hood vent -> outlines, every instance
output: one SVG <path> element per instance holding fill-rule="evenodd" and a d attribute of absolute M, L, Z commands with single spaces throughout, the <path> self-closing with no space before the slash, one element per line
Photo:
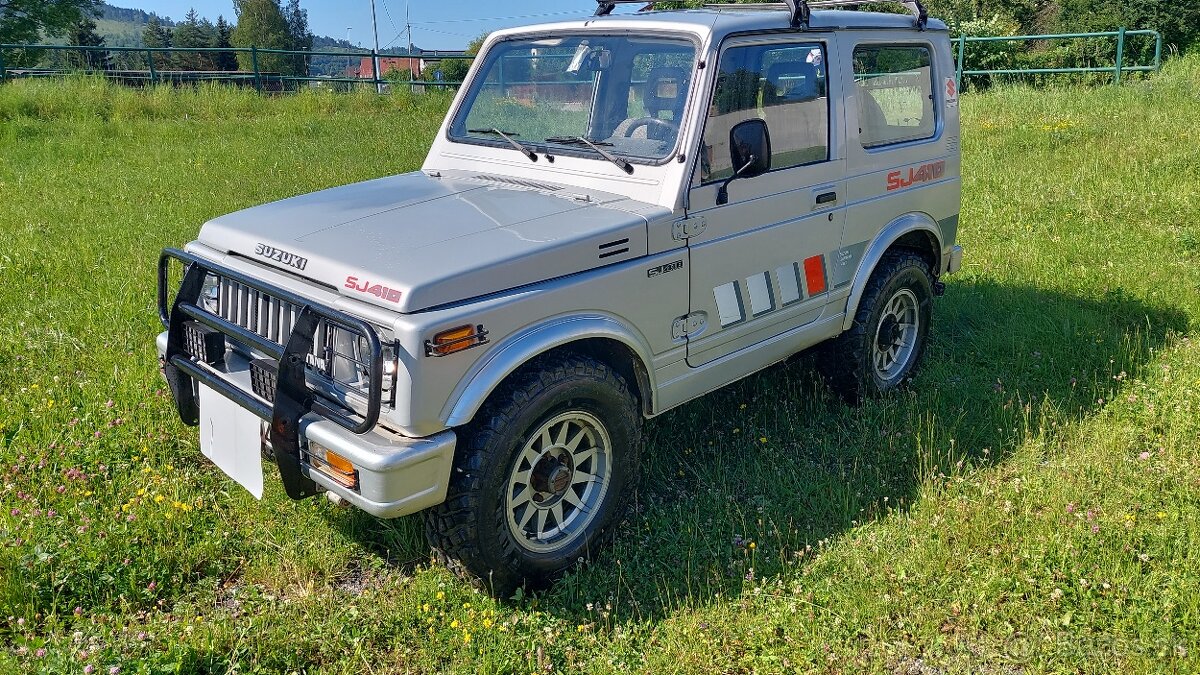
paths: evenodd
<path fill-rule="evenodd" d="M 599 260 L 629 252 L 628 242 L 629 244 L 629 238 L 622 239 L 599 245 Z"/>
<path fill-rule="evenodd" d="M 495 183 L 499 183 L 507 185 L 553 192 L 561 190 L 561 187 L 538 182 L 512 178 L 480 174 L 473 177 L 476 179 Z"/>

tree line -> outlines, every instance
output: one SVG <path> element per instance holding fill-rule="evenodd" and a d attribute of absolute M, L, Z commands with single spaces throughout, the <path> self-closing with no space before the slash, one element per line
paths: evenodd
<path fill-rule="evenodd" d="M 215 24 L 191 9 L 182 21 L 172 26 L 166 24 L 152 13 L 141 35 L 144 46 L 151 48 L 208 48 L 222 50 L 253 47 L 307 52 L 312 50 L 314 37 L 309 28 L 307 11 L 295 0 L 234 0 L 235 24 L 220 15 Z M 106 42 L 97 30 L 96 18 L 101 8 L 101 0 L 0 0 L 0 43 L 35 43 L 46 37 L 65 36 L 69 45 L 103 48 Z M 155 53 L 154 68 L 196 71 L 253 71 L 256 65 L 259 72 L 289 76 L 308 76 L 311 57 L 306 54 L 257 54 L 257 65 L 253 54 L 229 51 Z M 94 51 L 69 52 L 66 57 L 68 67 L 93 69 L 136 69 L 145 67 L 145 55 L 138 53 L 118 52 L 110 53 L 98 49 Z M 13 66 L 36 62 L 39 56 L 34 49 L 16 55 Z"/>
<path fill-rule="evenodd" d="M 286 7 L 277 0 L 233 0 L 237 23 L 232 26 L 220 15 L 214 25 L 207 18 L 200 19 L 193 8 L 173 29 L 165 27 L 155 17 L 151 17 L 143 32 L 143 44 L 148 47 L 200 48 L 207 47 L 221 49 L 256 47 L 260 48 L 311 52 L 314 38 L 308 26 L 307 11 L 300 6 L 299 0 L 288 0 Z M 252 71 L 256 65 L 260 72 L 294 76 L 308 76 L 311 56 L 304 55 L 259 54 L 255 65 L 253 54 L 225 52 L 181 52 L 170 55 L 172 67 L 183 70 Z"/>
<path fill-rule="evenodd" d="M 1110 31 L 1120 27 L 1158 30 L 1163 36 L 1169 53 L 1200 49 L 1200 0 L 925 0 L 931 15 L 946 19 L 954 35 L 978 36 Z M 314 38 L 299 0 L 234 0 L 235 24 L 219 16 L 215 24 L 191 11 L 179 25 L 167 26 L 152 14 L 141 38 L 147 47 L 251 47 L 311 51 Z M 93 18 L 101 5 L 100 0 L 0 0 L 0 43 L 34 43 L 48 36 L 66 36 L 70 44 L 103 47 L 105 42 L 97 32 Z M 971 43 L 966 61 L 971 68 L 983 69 L 1097 66 L 1111 65 L 1114 54 L 1112 40 L 1087 42 Z M 213 52 L 156 56 L 157 67 L 193 70 L 253 70 L 252 55 Z M 312 58 L 307 55 L 258 54 L 259 72 L 296 76 L 308 76 Z M 129 67 L 138 55 L 96 53 L 73 55 L 74 65 L 88 68 Z M 1125 45 L 1129 62 L 1148 63 L 1154 49 L 1152 41 L 1140 39 Z M 660 8 L 698 6 L 715 0 L 686 0 L 655 3 Z M 442 79 L 456 81 L 464 65 L 447 63 Z M 9 55 L 11 65 L 37 60 L 37 54 L 30 50 L 24 54 Z"/>

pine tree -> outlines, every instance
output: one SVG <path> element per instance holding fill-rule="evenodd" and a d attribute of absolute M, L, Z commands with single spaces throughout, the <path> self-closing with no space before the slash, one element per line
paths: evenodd
<path fill-rule="evenodd" d="M 314 35 L 309 30 L 307 11 L 301 8 L 299 0 L 289 0 L 284 15 L 288 26 L 289 42 L 289 49 L 300 51 L 312 51 Z M 311 57 L 306 55 L 293 55 L 290 61 L 290 75 L 308 76 Z"/>
<path fill-rule="evenodd" d="M 85 47 L 99 47 L 104 46 L 104 38 L 97 33 L 97 25 L 91 17 L 83 17 L 68 29 L 67 44 Z M 81 50 L 68 52 L 68 62 L 72 68 L 94 70 L 108 69 L 109 54 L 104 51 Z"/>
<path fill-rule="evenodd" d="M 237 14 L 237 23 L 231 34 L 232 46 L 247 48 L 251 47 L 275 49 L 287 49 L 290 44 L 288 26 L 278 0 L 234 0 L 234 7 Z M 260 73 L 271 74 L 283 74 L 288 72 L 286 59 L 283 55 L 258 53 L 258 69 Z M 254 67 L 251 53 L 238 53 L 237 58 L 241 70 L 252 71 Z"/>
<path fill-rule="evenodd" d="M 156 15 L 152 16 L 143 31 L 142 38 L 144 46 L 152 48 L 167 48 L 171 46 L 172 36 L 170 29 L 162 25 Z M 162 69 L 171 67 L 172 59 L 170 53 L 153 53 L 148 57 L 153 59 L 152 68 Z"/>
<path fill-rule="evenodd" d="M 203 48 L 212 45 L 215 30 L 210 22 L 200 19 L 195 10 L 191 8 L 183 21 L 176 25 L 172 37 L 172 45 L 177 48 Z M 177 67 L 183 70 L 199 71 L 215 69 L 210 54 L 203 52 L 178 52 L 175 61 Z"/>
<path fill-rule="evenodd" d="M 163 48 L 171 46 L 172 36 L 170 29 L 162 25 L 157 16 L 152 16 L 143 31 L 142 40 L 144 46 L 154 48 Z"/>
<path fill-rule="evenodd" d="M 213 33 L 212 47 L 220 49 L 232 49 L 231 36 L 233 28 L 225 20 L 223 16 L 219 16 Z M 238 65 L 234 51 L 213 52 L 213 61 L 214 69 L 221 71 L 237 71 Z"/>

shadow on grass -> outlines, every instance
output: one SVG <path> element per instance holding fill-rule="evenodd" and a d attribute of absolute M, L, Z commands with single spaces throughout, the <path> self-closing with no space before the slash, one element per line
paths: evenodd
<path fill-rule="evenodd" d="M 852 408 L 834 398 L 815 375 L 813 352 L 731 385 L 649 422 L 641 488 L 635 512 L 622 526 L 612 547 L 550 588 L 542 606 L 561 608 L 584 623 L 597 617 L 587 607 L 613 606 L 613 618 L 657 619 L 680 605 L 702 604 L 717 596 L 738 596 L 749 578 L 779 575 L 806 563 L 807 552 L 847 529 L 911 505 L 928 477 L 1001 462 L 1032 432 L 1054 438 L 1063 423 L 1088 417 L 1103 407 L 1123 378 L 1137 375 L 1172 331 L 1187 330 L 1187 316 L 1175 309 L 1150 306 L 1114 288 L 1101 297 L 1080 297 L 1042 289 L 971 280 L 951 284 L 947 297 L 935 305 L 935 324 L 923 369 L 908 391 Z M 383 524 L 361 513 L 338 519 L 345 532 L 388 561 L 404 564 L 427 559 L 419 516 Z"/>

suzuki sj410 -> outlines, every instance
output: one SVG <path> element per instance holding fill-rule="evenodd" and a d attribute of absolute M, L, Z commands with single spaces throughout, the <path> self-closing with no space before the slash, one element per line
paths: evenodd
<path fill-rule="evenodd" d="M 385 519 L 422 511 L 431 546 L 457 571 L 505 594 L 519 584 L 544 582 L 597 549 L 620 520 L 638 479 L 644 421 L 817 344 L 828 343 L 821 365 L 832 387 L 852 400 L 877 395 L 905 384 L 921 359 L 941 278 L 959 268 L 962 252 L 955 242 L 960 202 L 959 115 L 955 71 L 946 26 L 910 2 L 911 15 L 839 10 L 795 0 L 788 3 L 610 15 L 617 2 L 602 2 L 594 18 L 500 31 L 488 37 L 419 171 L 300 196 L 213 219 L 184 250 L 165 249 L 159 265 L 159 310 L 166 329 L 158 338 L 163 370 L 183 422 L 200 427 L 201 450 L 233 478 L 261 497 L 265 462 L 275 466 L 288 496 L 297 499 L 323 493 Z"/>

